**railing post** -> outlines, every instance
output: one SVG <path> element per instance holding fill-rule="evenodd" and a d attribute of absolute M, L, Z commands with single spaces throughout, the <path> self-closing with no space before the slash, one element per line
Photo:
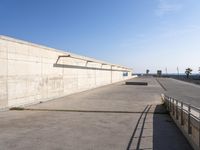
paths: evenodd
<path fill-rule="evenodd" d="M 176 120 L 178 120 L 178 101 L 176 99 Z"/>
<path fill-rule="evenodd" d="M 167 109 L 169 112 L 170 107 L 169 109 L 170 106 L 170 103 L 168 98 L 165 98 L 165 100 L 167 103 Z"/>
<path fill-rule="evenodd" d="M 191 123 L 191 119 L 190 121 L 191 117 L 191 107 L 189 103 L 188 108 L 188 134 L 191 134 L 191 124 L 190 126 Z"/>
<path fill-rule="evenodd" d="M 171 112 L 171 99 L 169 97 L 169 112 Z"/>
<path fill-rule="evenodd" d="M 181 125 L 183 125 L 183 102 L 181 102 Z"/>

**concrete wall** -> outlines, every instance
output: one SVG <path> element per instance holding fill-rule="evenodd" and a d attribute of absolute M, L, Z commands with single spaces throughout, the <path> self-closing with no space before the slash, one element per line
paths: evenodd
<path fill-rule="evenodd" d="M 131 71 L 130 69 L 89 58 L 73 54 L 42 46 L 26 42 L 3 36 L 0 36 L 0 104 L 0 108 L 31 104 L 56 98 L 64 96 L 69 94 L 78 92 L 109 84 L 131 78 Z M 129 72 L 127 77 L 123 77 L 123 72 L 127 71 Z M 70 57 L 58 57 L 63 56 L 70 55 Z"/>

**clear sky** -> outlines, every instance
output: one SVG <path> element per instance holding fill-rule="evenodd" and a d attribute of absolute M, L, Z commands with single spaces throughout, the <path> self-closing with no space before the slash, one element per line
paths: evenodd
<path fill-rule="evenodd" d="M 169 72 L 176 72 L 177 65 L 182 73 L 186 67 L 191 67 L 196 73 L 200 64 L 200 0 L 0 0 L 0 34 L 9 36 L 63 50 L 111 62 L 128 66 L 133 68 L 135 72 L 145 72 L 146 69 L 150 69 L 150 72 L 154 72 L 158 69 L 165 71 L 165 67 Z"/>

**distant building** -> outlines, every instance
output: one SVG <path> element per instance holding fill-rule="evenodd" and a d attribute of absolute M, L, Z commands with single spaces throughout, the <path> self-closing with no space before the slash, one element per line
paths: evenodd
<path fill-rule="evenodd" d="M 162 71 L 161 70 L 157 70 L 157 76 L 160 77 L 162 76 Z"/>
<path fill-rule="evenodd" d="M 149 74 L 150 70 L 148 68 L 146 71 L 147 76 Z"/>

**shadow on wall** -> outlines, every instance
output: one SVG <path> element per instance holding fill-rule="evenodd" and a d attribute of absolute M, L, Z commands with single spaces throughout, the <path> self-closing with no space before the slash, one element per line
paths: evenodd
<path fill-rule="evenodd" d="M 170 114 L 164 113 L 165 109 L 163 105 L 157 105 L 153 116 L 153 150 L 192 150 L 192 148 L 182 133 L 173 121 L 169 115 Z"/>

